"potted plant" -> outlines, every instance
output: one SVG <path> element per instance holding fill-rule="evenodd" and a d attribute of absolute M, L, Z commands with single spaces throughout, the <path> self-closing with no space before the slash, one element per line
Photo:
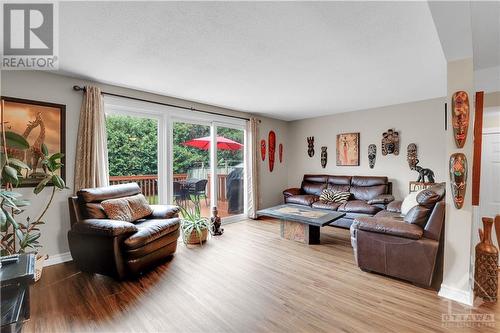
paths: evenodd
<path fill-rule="evenodd" d="M 182 217 L 181 218 L 181 231 L 183 240 L 186 245 L 193 244 L 198 244 L 202 245 L 207 239 L 209 231 L 211 227 L 210 219 L 201 215 L 200 203 L 196 199 L 193 206 L 186 205 L 186 207 L 180 207 Z"/>
<path fill-rule="evenodd" d="M 0 240 L 1 250 L 1 255 L 8 255 L 32 251 L 36 253 L 36 281 L 40 278 L 44 260 L 47 258 L 37 253 L 37 249 L 41 247 L 38 240 L 41 235 L 39 226 L 44 224 L 43 218 L 50 207 L 56 191 L 67 188 L 64 181 L 56 172 L 64 165 L 60 161 L 63 156 L 60 152 L 49 156 L 46 144 L 42 145 L 43 158 L 42 163 L 44 172 L 44 176 L 34 189 L 34 193 L 38 195 L 51 181 L 53 185 L 51 194 L 44 208 L 38 217 L 33 222 L 28 216 L 25 222 L 16 221 L 16 216 L 24 212 L 23 208 L 29 205 L 30 201 L 22 198 L 22 194 L 13 190 L 20 184 L 25 173 L 26 177 L 30 170 L 29 166 L 19 159 L 9 157 L 9 150 L 25 151 L 29 148 L 29 144 L 23 136 L 10 131 L 5 131 L 5 125 L 2 114 L 0 145 L 0 168 L 1 172 L 0 191 L 0 224 L 1 236 Z"/>

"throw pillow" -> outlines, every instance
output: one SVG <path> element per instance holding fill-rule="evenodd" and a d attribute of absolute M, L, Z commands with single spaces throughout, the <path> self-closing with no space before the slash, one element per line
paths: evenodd
<path fill-rule="evenodd" d="M 321 194 L 320 196 L 320 200 L 328 202 L 338 202 L 338 203 L 342 202 L 346 202 L 349 198 L 351 194 L 348 192 L 335 191 L 331 189 L 324 189 Z"/>
<path fill-rule="evenodd" d="M 427 208 L 419 205 L 417 205 L 410 209 L 406 215 L 405 214 L 404 220 L 406 223 L 415 224 L 420 226 L 424 228 L 427 222 L 428 217 L 430 213 L 430 209 Z"/>
<path fill-rule="evenodd" d="M 401 205 L 401 213 L 403 216 L 407 214 L 411 208 L 418 205 L 418 203 L 416 199 L 417 195 L 422 191 L 416 191 L 418 192 L 413 192 L 406 196 Z"/>
<path fill-rule="evenodd" d="M 152 214 L 153 210 L 148 203 L 145 197 L 141 194 L 136 195 L 127 197 L 105 200 L 101 204 L 106 214 L 109 219 L 131 222 L 136 221 Z"/>

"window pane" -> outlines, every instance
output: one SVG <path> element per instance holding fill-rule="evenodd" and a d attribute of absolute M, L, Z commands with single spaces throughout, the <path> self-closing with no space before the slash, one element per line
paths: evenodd
<path fill-rule="evenodd" d="M 110 184 L 116 184 L 134 182 L 138 183 L 150 204 L 156 204 L 159 202 L 158 193 L 158 120 L 152 119 L 120 115 L 112 115 L 106 116 L 106 124 L 108 140 L 108 152 L 109 164 Z"/>

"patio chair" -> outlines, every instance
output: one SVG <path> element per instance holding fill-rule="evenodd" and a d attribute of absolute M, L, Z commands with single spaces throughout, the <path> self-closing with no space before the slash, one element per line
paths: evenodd
<path fill-rule="evenodd" d="M 206 179 L 201 179 L 194 183 L 194 187 L 190 187 L 189 192 L 189 194 L 194 196 L 197 202 L 198 200 L 198 203 L 201 195 L 203 195 L 204 196 L 206 205 L 208 206 L 207 194 L 206 193 L 206 188 L 208 180 Z"/>
<path fill-rule="evenodd" d="M 177 181 L 173 181 L 173 194 L 174 200 L 177 204 L 182 206 L 183 203 L 185 203 L 189 196 L 189 189 L 181 183 Z"/>

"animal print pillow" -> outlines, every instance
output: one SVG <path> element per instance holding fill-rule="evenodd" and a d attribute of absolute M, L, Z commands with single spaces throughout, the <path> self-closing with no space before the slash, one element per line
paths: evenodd
<path fill-rule="evenodd" d="M 148 203 L 145 197 L 141 194 L 136 195 L 127 197 L 105 200 L 101 204 L 106 214 L 109 219 L 131 222 L 136 221 L 152 214 L 153 210 Z"/>
<path fill-rule="evenodd" d="M 349 193 L 351 192 L 345 192 L 337 191 L 330 189 L 324 189 L 321 194 L 320 196 L 320 200 L 328 202 L 339 202 L 337 203 L 346 202 L 349 198 L 351 194 Z"/>

